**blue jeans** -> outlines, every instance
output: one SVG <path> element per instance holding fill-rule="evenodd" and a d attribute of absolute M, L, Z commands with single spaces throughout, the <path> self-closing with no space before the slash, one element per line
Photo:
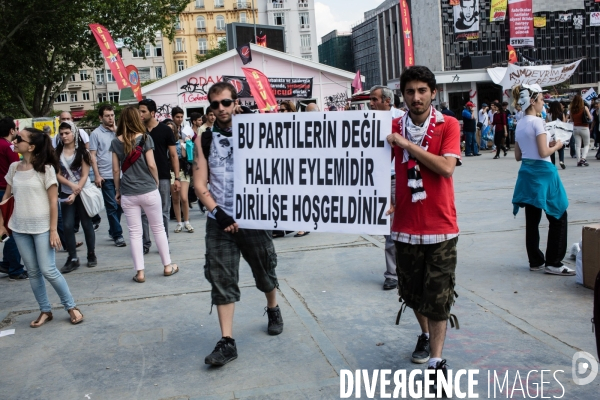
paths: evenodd
<path fill-rule="evenodd" d="M 0 265 L 8 269 L 9 275 L 21 275 L 24 271 L 23 265 L 21 263 L 21 257 L 13 237 L 12 236 L 4 243 L 3 252 L 3 259 L 0 263 Z M 4 196 L 5 190 L 0 190 L 0 200 Z"/>
<path fill-rule="evenodd" d="M 478 145 L 477 147 L 475 132 L 465 132 L 466 141 L 465 154 L 465 155 L 469 155 L 478 154 Z"/>
<path fill-rule="evenodd" d="M 23 260 L 28 272 L 31 286 L 36 299 L 42 312 L 47 312 L 51 311 L 51 305 L 47 295 L 44 277 L 48 280 L 58 295 L 65 310 L 73 309 L 76 305 L 71 294 L 66 281 L 56 267 L 55 260 L 55 251 L 50 245 L 50 232 L 49 231 L 39 234 L 25 234 L 13 232 L 13 236 L 20 252 L 23 256 Z"/>
<path fill-rule="evenodd" d="M 106 179 L 102 185 L 102 192 L 109 224 L 109 235 L 115 240 L 123 237 L 123 232 L 120 222 L 123 211 L 120 205 L 116 201 L 116 192 L 114 182 L 112 179 Z"/>

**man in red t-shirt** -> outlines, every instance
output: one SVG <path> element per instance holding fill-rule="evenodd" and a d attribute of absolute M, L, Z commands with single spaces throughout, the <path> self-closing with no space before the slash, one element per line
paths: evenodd
<path fill-rule="evenodd" d="M 10 164 L 19 161 L 18 153 L 14 152 L 12 142 L 16 137 L 18 132 L 13 118 L 9 117 L 5 117 L 0 120 L 0 201 L 6 189 L 7 183 L 5 179 Z M 21 257 L 14 240 L 11 236 L 4 244 L 3 249 L 3 259 L 0 263 L 0 273 L 4 273 L 8 274 L 10 280 L 28 280 L 28 275 L 21 263 Z"/>
<path fill-rule="evenodd" d="M 434 74 L 427 67 L 415 66 L 404 71 L 400 79 L 401 90 L 409 110 L 405 116 L 393 120 L 392 133 L 387 138 L 394 152 L 396 176 L 396 208 L 401 211 L 394 214 L 392 229 L 392 237 L 395 243 L 399 295 L 405 305 L 413 309 L 422 331 L 411 360 L 416 363 L 429 362 L 429 368 L 447 375 L 446 362 L 441 358 L 448 318 L 453 323 L 450 309 L 454 301 L 455 269 L 457 260 L 456 247 L 459 231 L 457 223 L 452 176 L 456 165 L 460 165 L 460 126 L 455 118 L 436 111 L 431 104 L 436 95 L 436 82 Z"/>

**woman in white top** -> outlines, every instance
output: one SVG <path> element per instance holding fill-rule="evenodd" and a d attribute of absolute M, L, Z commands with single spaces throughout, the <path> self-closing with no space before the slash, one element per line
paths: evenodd
<path fill-rule="evenodd" d="M 6 176 L 7 186 L 3 201 L 14 195 L 15 207 L 11 218 L 8 224 L 28 272 L 31 286 L 41 311 L 39 317 L 29 325 L 34 329 L 53 319 L 44 279 L 48 280 L 60 298 L 62 304 L 69 314 L 72 325 L 83 321 L 84 317 L 76 306 L 66 281 L 56 267 L 55 260 L 55 249 L 60 249 L 61 245 L 57 230 L 58 206 L 58 187 L 56 175 L 59 166 L 50 138 L 41 131 L 33 128 L 24 128 L 14 140 L 15 150 L 23 155 L 22 161 L 11 164 Z M 0 215 L 0 236 L 6 232 Z"/>
<path fill-rule="evenodd" d="M 563 265 L 562 261 L 566 253 L 567 245 L 567 230 L 568 226 L 567 215 L 568 200 L 557 170 L 549 156 L 564 146 L 560 140 L 552 141 L 546 132 L 543 120 L 537 116 L 545 105 L 541 88 L 536 85 L 519 85 L 513 88 L 513 98 L 525 111 L 525 116 L 520 120 L 515 133 L 515 159 L 522 162 L 513 194 L 513 214 L 517 214 L 519 207 L 525 208 L 526 228 L 526 246 L 531 272 L 544 269 L 545 273 L 566 276 L 574 275 L 576 271 Z M 543 209 L 549 222 L 549 226 L 546 255 L 539 250 L 539 225 Z"/>

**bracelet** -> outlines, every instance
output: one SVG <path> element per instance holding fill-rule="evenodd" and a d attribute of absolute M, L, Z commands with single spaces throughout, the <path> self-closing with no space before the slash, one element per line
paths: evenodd
<path fill-rule="evenodd" d="M 180 178 L 174 178 L 175 181 L 180 181 Z"/>

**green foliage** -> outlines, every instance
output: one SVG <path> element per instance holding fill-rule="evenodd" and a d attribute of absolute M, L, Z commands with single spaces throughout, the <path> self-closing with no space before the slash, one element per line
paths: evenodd
<path fill-rule="evenodd" d="M 79 127 L 93 130 L 100 125 L 99 114 L 99 108 L 104 105 L 110 104 L 114 107 L 115 115 L 115 121 L 117 121 L 124 107 L 114 102 L 104 102 L 95 104 L 94 109 L 86 111 L 85 115 L 82 119 L 77 122 Z"/>
<path fill-rule="evenodd" d="M 143 87 L 153 83 L 161 79 L 152 79 L 141 83 L 141 87 Z"/>
<path fill-rule="evenodd" d="M 70 76 L 84 66 L 101 67 L 103 63 L 100 49 L 89 27 L 90 23 L 99 23 L 109 30 L 113 39 L 122 38 L 127 48 L 143 48 L 147 42 L 155 44 L 155 33 L 160 30 L 166 38 L 173 39 L 175 18 L 188 4 L 188 0 L 25 0 L 1 0 L 0 5 L 0 93 L 11 99 L 0 103 L 0 114 L 12 112 L 16 104 L 27 117 L 47 116 L 52 110 L 55 98 L 66 88 Z"/>
<path fill-rule="evenodd" d="M 213 49 L 209 50 L 208 50 L 206 54 L 202 56 L 198 55 L 196 55 L 196 59 L 198 63 L 200 63 L 217 56 L 226 52 L 227 52 L 227 45 L 226 40 L 220 40 L 217 47 Z"/>

